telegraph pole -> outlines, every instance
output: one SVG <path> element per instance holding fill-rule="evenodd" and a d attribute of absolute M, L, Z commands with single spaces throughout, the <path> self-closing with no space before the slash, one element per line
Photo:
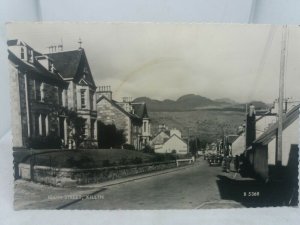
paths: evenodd
<path fill-rule="evenodd" d="M 284 25 L 283 28 L 282 38 L 281 47 L 281 52 L 280 69 L 279 86 L 278 113 L 278 134 L 277 147 L 276 164 L 280 166 L 282 165 L 282 140 L 283 120 L 283 114 L 284 94 L 284 78 L 286 59 L 287 38 L 287 25 Z"/>

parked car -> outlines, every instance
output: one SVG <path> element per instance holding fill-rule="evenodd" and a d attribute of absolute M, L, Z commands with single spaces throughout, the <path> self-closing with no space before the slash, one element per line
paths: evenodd
<path fill-rule="evenodd" d="M 223 158 L 222 155 L 218 154 L 211 154 L 209 155 L 207 161 L 208 159 L 209 166 L 221 166 Z"/>
<path fill-rule="evenodd" d="M 204 157 L 204 159 L 208 160 L 209 156 L 214 155 L 212 154 L 217 154 L 217 151 L 215 150 L 205 150 Z"/>

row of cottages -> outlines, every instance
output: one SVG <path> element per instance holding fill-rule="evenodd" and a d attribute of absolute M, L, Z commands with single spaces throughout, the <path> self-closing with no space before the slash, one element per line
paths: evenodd
<path fill-rule="evenodd" d="M 113 100 L 111 88 L 108 86 L 104 86 L 97 89 L 97 104 L 98 120 L 102 121 L 106 125 L 110 124 L 114 124 L 118 130 L 123 130 L 125 135 L 126 143 L 134 146 L 138 150 L 142 149 L 149 144 L 150 139 L 151 135 L 151 126 L 150 119 L 148 115 L 146 104 L 142 102 L 133 102 L 131 98 L 125 97 L 122 102 L 120 102 Z"/>
<path fill-rule="evenodd" d="M 166 130 L 161 130 L 151 141 L 151 147 L 154 149 L 155 153 L 174 153 L 182 155 L 184 155 L 188 153 L 188 148 L 187 144 L 182 138 L 181 133 L 179 130 L 175 129 L 171 129 L 170 131 Z"/>
<path fill-rule="evenodd" d="M 276 179 L 283 175 L 287 178 L 291 180 L 297 180 L 298 176 L 298 172 L 299 130 L 299 105 L 294 107 L 289 111 L 288 111 L 284 117 L 283 123 L 282 142 L 282 153 L 281 157 L 278 153 L 278 122 L 269 127 L 269 129 L 260 136 L 260 137 L 253 141 L 251 148 L 249 151 L 249 159 L 254 170 L 259 176 L 265 180 Z"/>
<path fill-rule="evenodd" d="M 134 144 L 138 150 L 149 141 L 150 135 L 150 122 L 145 104 L 132 103 L 126 102 L 119 104 L 112 100 L 110 92 L 101 88 L 97 90 L 88 62 L 84 49 L 80 48 L 72 51 L 61 51 L 42 54 L 35 50 L 23 41 L 17 39 L 8 41 L 8 57 L 10 62 L 11 78 L 11 89 L 13 127 L 14 147 L 26 147 L 28 138 L 53 134 L 58 135 L 63 141 L 68 148 L 76 148 L 75 143 L 72 139 L 73 130 L 69 128 L 69 119 L 63 109 L 68 109 L 76 112 L 81 117 L 85 119 L 85 143 L 97 147 L 101 138 L 98 137 L 98 121 L 103 120 L 106 122 L 115 123 L 117 127 L 126 129 L 126 139 L 128 144 Z M 103 104 L 107 105 L 111 104 L 109 112 Z M 106 100 L 110 104 L 104 104 Z"/>
<path fill-rule="evenodd" d="M 297 171 L 298 159 L 299 127 L 299 106 L 292 102 L 285 102 L 285 115 L 283 125 L 283 135 L 282 162 L 282 166 L 278 166 L 277 161 L 278 161 L 277 154 L 277 144 L 278 136 L 277 138 L 278 124 L 277 120 L 278 116 L 278 101 L 275 101 L 271 110 L 262 114 L 253 112 L 252 115 L 250 111 L 247 115 L 245 129 L 233 143 L 232 146 L 232 152 L 234 156 L 239 155 L 245 156 L 255 174 L 265 180 L 274 179 L 274 175 L 279 173 L 278 172 L 274 173 L 278 169 L 282 171 Z"/>

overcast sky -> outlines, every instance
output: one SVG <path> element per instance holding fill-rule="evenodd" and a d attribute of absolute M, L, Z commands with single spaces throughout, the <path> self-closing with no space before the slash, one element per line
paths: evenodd
<path fill-rule="evenodd" d="M 212 99 L 221 98 L 230 98 L 236 101 L 243 102 L 254 100 L 260 100 L 271 103 L 278 95 L 278 85 L 280 66 L 280 56 L 282 32 L 282 27 L 263 25 L 229 25 L 211 24 L 129 23 L 60 23 L 37 24 L 25 23 L 21 24 L 9 24 L 7 31 L 9 39 L 19 38 L 35 49 L 43 53 L 48 53 L 47 45 L 58 44 L 63 40 L 64 50 L 72 50 L 78 48 L 78 38 L 82 39 L 82 46 L 85 50 L 97 86 L 108 85 L 112 87 L 114 97 L 119 101 L 123 96 L 134 97 L 146 96 L 155 99 L 175 99 L 185 94 L 198 94 Z M 289 31 L 285 93 L 287 97 L 292 97 L 296 100 L 300 100 L 299 84 L 300 80 L 300 36 L 299 27 L 289 27 Z"/>

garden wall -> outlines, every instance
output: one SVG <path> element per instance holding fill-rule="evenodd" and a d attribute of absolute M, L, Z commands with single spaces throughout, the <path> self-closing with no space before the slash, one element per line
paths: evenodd
<path fill-rule="evenodd" d="M 35 182 L 61 187 L 68 187 L 92 183 L 97 183 L 115 179 L 122 178 L 134 175 L 167 169 L 176 167 L 176 161 L 169 161 L 167 162 L 151 163 L 136 165 L 131 165 L 99 168 L 87 169 L 58 168 L 54 168 L 43 166 L 34 166 L 31 171 L 29 164 L 19 163 L 19 178 L 26 180 L 32 180 Z"/>

